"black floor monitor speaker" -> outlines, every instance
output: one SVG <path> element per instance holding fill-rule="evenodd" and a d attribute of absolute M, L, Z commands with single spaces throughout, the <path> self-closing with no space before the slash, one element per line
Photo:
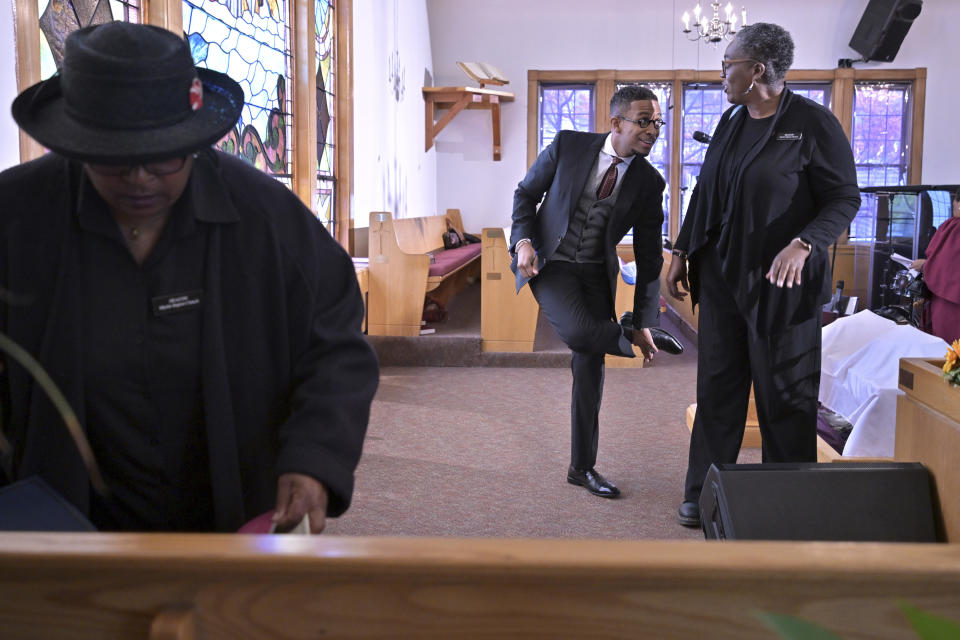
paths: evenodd
<path fill-rule="evenodd" d="M 931 481 L 928 471 L 920 463 L 900 463 L 836 462 L 832 463 L 721 464 L 710 467 L 701 493 L 700 506 L 703 528 L 706 539 L 925 542 L 936 542 Z"/>
<path fill-rule="evenodd" d="M 865 61 L 877 61 L 892 62 L 896 55 L 913 21 L 921 12 L 922 0 L 870 0 L 849 44 L 850 47 L 860 53 Z"/>

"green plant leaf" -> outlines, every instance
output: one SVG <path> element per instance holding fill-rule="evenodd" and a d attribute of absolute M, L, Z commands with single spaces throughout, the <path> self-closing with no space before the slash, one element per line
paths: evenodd
<path fill-rule="evenodd" d="M 840 637 L 820 626 L 793 616 L 762 611 L 753 611 L 753 615 L 770 627 L 782 638 L 789 640 L 841 640 Z"/>
<path fill-rule="evenodd" d="M 898 604 L 916 633 L 919 640 L 955 640 L 960 637 L 960 625 L 956 622 L 921 610 L 903 601 Z"/>

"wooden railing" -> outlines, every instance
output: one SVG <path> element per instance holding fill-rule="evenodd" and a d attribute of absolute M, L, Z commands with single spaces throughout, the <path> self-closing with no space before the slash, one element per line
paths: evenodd
<path fill-rule="evenodd" d="M 801 543 L 379 538 L 213 535 L 12 534 L 0 534 L 0 636 L 13 639 L 106 638 L 666 638 L 774 638 L 753 613 L 758 610 L 796 615 L 825 626 L 846 639 L 913 637 L 897 606 L 900 600 L 940 615 L 960 620 L 960 546 L 856 543 Z"/>

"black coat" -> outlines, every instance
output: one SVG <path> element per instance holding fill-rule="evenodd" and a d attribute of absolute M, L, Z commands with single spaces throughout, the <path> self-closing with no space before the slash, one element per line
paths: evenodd
<path fill-rule="evenodd" d="M 828 247 L 842 234 L 856 214 L 861 202 L 851 146 L 835 116 L 825 107 L 785 89 L 768 130 L 748 152 L 728 188 L 728 197 L 724 202 L 718 182 L 721 157 L 727 152 L 748 111 L 736 105 L 724 113 L 710 143 L 675 246 L 689 253 L 692 300 L 695 306 L 699 295 L 698 253 L 712 236 L 716 238 L 724 277 L 733 292 L 738 308 L 760 335 L 768 335 L 810 319 L 830 297 L 832 287 Z M 796 237 L 814 245 L 801 273 L 801 286 L 778 288 L 764 278 L 777 254 Z"/>
<path fill-rule="evenodd" d="M 274 506 L 278 474 L 289 472 L 305 473 L 321 481 L 330 490 L 329 516 L 339 515 L 348 507 L 378 375 L 377 361 L 360 330 L 363 307 L 351 259 L 289 189 L 236 158 L 219 153 L 199 155 L 184 197 L 194 197 L 194 210 L 216 212 L 208 237 L 200 358 L 202 394 L 207 434 L 216 529 L 235 531 L 243 522 Z M 38 358 L 65 394 L 83 424 L 82 332 L 75 320 L 81 316 L 79 234 L 76 204 L 80 166 L 53 154 L 0 173 L 0 285 L 26 303 L 0 305 L 0 328 Z M 0 380 L 5 432 L 13 445 L 13 456 L 4 466 L 17 479 L 39 474 L 84 513 L 89 505 L 86 470 L 53 407 L 23 369 L 8 362 Z"/>
<path fill-rule="evenodd" d="M 519 239 L 530 238 L 537 253 L 539 266 L 549 261 L 561 243 L 573 214 L 608 134 L 561 131 L 538 157 L 515 191 L 511 235 L 511 249 Z M 662 266 L 662 198 L 665 182 L 656 169 L 644 158 L 638 156 L 632 160 L 622 180 L 616 203 L 607 227 L 604 244 L 605 262 L 611 286 L 611 318 L 615 313 L 612 305 L 616 295 L 616 279 L 619 269 L 615 247 L 632 227 L 637 274 L 633 311 L 635 326 L 649 327 L 658 325 L 659 303 L 659 276 Z M 517 291 L 527 282 L 517 271 L 515 258 L 511 267 L 517 275 Z"/>

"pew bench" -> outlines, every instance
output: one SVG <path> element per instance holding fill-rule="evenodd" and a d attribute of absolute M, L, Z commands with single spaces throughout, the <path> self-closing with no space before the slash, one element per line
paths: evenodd
<path fill-rule="evenodd" d="M 516 292 L 515 277 L 510 267 L 512 258 L 508 251 L 507 242 L 508 229 L 496 228 L 484 228 L 482 232 L 482 268 L 483 278 L 481 282 L 481 343 L 483 352 L 533 352 L 539 312 L 539 307 L 528 286 Z"/>
<path fill-rule="evenodd" d="M 444 250 L 442 237 L 447 230 L 447 220 L 455 229 L 464 230 L 459 209 L 448 209 L 446 215 L 396 219 L 388 212 L 371 212 L 369 231 L 368 335 L 419 336 L 426 293 L 443 305 L 454 294 L 480 277 L 481 243 Z"/>

